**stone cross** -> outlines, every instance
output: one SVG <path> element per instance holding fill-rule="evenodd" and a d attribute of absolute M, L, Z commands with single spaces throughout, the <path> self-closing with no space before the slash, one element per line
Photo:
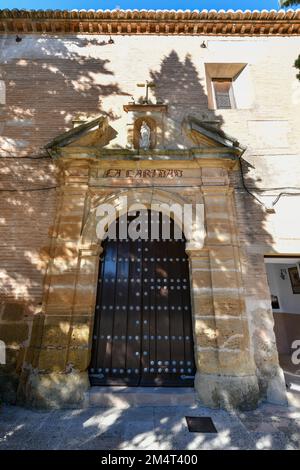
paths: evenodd
<path fill-rule="evenodd" d="M 143 104 L 148 104 L 149 102 L 148 96 L 148 92 L 149 88 L 154 88 L 156 86 L 153 82 L 149 82 L 147 79 L 145 83 L 138 83 L 137 86 L 140 87 L 146 87 L 146 94 L 144 99 L 143 100 Z"/>

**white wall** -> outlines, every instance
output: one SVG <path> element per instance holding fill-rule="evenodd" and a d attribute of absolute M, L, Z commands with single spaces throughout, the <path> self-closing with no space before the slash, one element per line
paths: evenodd
<path fill-rule="evenodd" d="M 275 264 L 268 263 L 266 266 L 268 281 L 270 289 L 270 293 L 278 296 L 279 301 L 280 309 L 274 311 L 290 313 L 300 314 L 300 294 L 294 294 L 292 290 L 290 279 L 288 272 L 288 268 L 295 266 L 295 264 Z M 280 270 L 285 268 L 287 273 L 284 280 L 280 278 Z"/>

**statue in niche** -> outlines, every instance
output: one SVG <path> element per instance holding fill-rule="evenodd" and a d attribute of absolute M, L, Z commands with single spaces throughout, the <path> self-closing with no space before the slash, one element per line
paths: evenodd
<path fill-rule="evenodd" d="M 140 129 L 140 133 L 139 146 L 141 149 L 148 150 L 150 147 L 150 143 L 151 131 L 149 127 L 145 121 L 143 121 L 141 126 Z"/>

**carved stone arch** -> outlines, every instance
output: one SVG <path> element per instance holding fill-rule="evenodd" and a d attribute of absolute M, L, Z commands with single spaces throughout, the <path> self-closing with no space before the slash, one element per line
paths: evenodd
<path fill-rule="evenodd" d="M 191 204 L 191 200 L 177 193 L 165 190 L 149 188 L 143 188 L 139 190 L 128 189 L 105 195 L 95 194 L 93 199 L 89 204 L 89 211 L 82 232 L 81 239 L 82 253 L 87 262 L 87 257 L 93 265 L 93 272 L 97 273 L 98 269 L 100 256 L 103 252 L 102 243 L 104 241 L 97 236 L 97 224 L 101 217 L 97 212 L 99 207 L 104 204 L 108 204 L 114 207 L 115 211 L 115 218 L 111 220 L 111 224 L 119 217 L 125 214 L 133 205 L 137 211 L 139 204 L 149 209 L 157 207 L 159 211 L 172 218 L 181 228 L 186 240 L 185 250 L 189 258 L 189 265 L 191 288 L 193 283 L 193 274 L 192 265 L 194 256 L 198 256 L 203 250 L 206 232 L 204 220 L 204 202 L 198 203 L 199 217 L 196 221 L 193 213 L 193 220 L 194 224 L 192 226 L 183 224 L 176 217 L 176 213 L 167 211 L 167 207 L 177 204 L 182 207 Z M 94 306 L 96 299 L 97 287 L 95 284 L 93 291 L 91 302 Z M 192 316 L 194 311 L 193 298 L 191 298 L 192 306 Z M 196 348 L 197 342 L 196 334 L 194 343 Z"/>
<path fill-rule="evenodd" d="M 136 119 L 134 123 L 133 136 L 133 144 L 134 148 L 139 149 L 140 147 L 139 142 L 140 134 L 140 130 L 143 122 L 146 122 L 150 129 L 150 149 L 152 149 L 156 148 L 157 144 L 157 124 L 156 120 L 152 117 L 148 116 L 141 116 Z"/>

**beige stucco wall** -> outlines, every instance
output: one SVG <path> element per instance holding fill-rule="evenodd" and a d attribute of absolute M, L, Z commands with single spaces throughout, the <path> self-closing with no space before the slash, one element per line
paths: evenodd
<path fill-rule="evenodd" d="M 300 146 L 298 135 L 300 116 L 297 111 L 300 101 L 300 87 L 293 64 L 299 53 L 300 38 L 276 37 L 245 38 L 211 37 L 119 36 L 113 45 L 102 45 L 105 36 L 24 36 L 21 43 L 16 43 L 14 35 L 0 37 L 0 72 L 6 86 L 5 104 L 0 104 L 0 125 L 1 189 L 25 189 L 21 194 L 13 191 L 1 193 L 1 297 L 3 303 L 1 313 L 1 330 L 7 341 L 12 359 L 4 371 L 14 376 L 14 384 L 10 386 L 8 395 L 13 394 L 17 376 L 21 369 L 25 350 L 28 346 L 34 315 L 41 311 L 44 276 L 47 268 L 58 207 L 60 178 L 54 164 L 42 147 L 53 138 L 72 127 L 72 121 L 77 115 L 92 117 L 104 114 L 108 116 L 110 126 L 115 130 L 115 137 L 108 143 L 108 149 L 128 148 L 128 127 L 131 117 L 123 108 L 132 95 L 137 101 L 142 92 L 137 83 L 153 80 L 157 86 L 151 96 L 153 100 L 160 99 L 168 105 L 168 111 L 164 119 L 164 138 L 160 143 L 161 149 L 183 149 L 196 146 L 183 131 L 182 122 L 191 114 L 199 119 L 219 121 L 222 129 L 237 139 L 247 149 L 243 156 L 246 183 L 263 203 L 273 201 L 280 192 L 299 192 L 300 170 L 299 158 Z M 300 221 L 296 215 L 300 196 L 282 196 L 275 207 L 275 213 L 270 213 L 243 189 L 239 169 L 229 171 L 230 183 L 234 190 L 233 200 L 236 226 L 241 253 L 241 277 L 250 332 L 250 348 L 255 359 L 262 397 L 271 396 L 272 378 L 276 372 L 277 361 L 271 311 L 263 255 L 272 253 L 277 254 L 300 253 Z M 243 109 L 225 110 L 208 110 L 205 63 L 247 63 L 247 79 Z M 204 38 L 207 43 L 207 49 L 199 48 Z M 44 191 L 25 191 L 44 188 Z"/>

